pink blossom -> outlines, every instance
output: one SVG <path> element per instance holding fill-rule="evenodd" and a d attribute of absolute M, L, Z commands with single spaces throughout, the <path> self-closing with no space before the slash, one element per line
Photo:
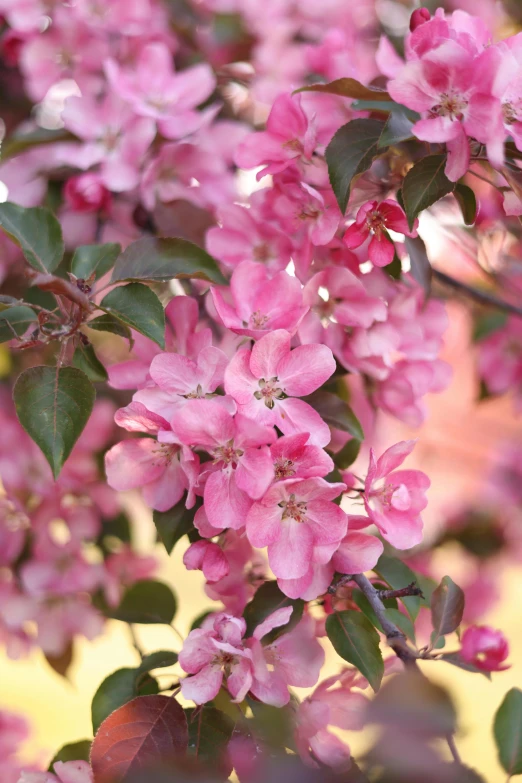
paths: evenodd
<path fill-rule="evenodd" d="M 270 448 L 271 458 L 274 466 L 275 480 L 279 481 L 291 478 L 302 478 L 323 477 L 329 474 L 334 468 L 334 464 L 330 456 L 322 449 L 316 446 L 308 444 L 309 433 L 298 433 L 278 438 Z"/>
<path fill-rule="evenodd" d="M 244 645 L 242 639 L 246 629 L 245 619 L 224 614 L 217 614 L 210 629 L 197 628 L 189 633 L 179 654 L 179 662 L 183 670 L 192 676 L 182 680 L 181 691 L 184 698 L 191 700 L 198 704 L 203 704 L 214 698 L 220 690 L 225 674 L 227 687 L 235 703 L 243 701 L 252 684 L 252 673 L 251 652 Z"/>
<path fill-rule="evenodd" d="M 284 329 L 294 336 L 300 322 L 308 309 L 303 303 L 302 287 L 298 280 L 282 270 L 270 278 L 266 267 L 259 263 L 244 261 L 234 270 L 230 282 L 230 292 L 232 304 L 226 299 L 226 291 L 215 287 L 211 289 L 214 305 L 223 324 L 236 333 L 258 339 L 268 332 L 278 329 Z"/>
<path fill-rule="evenodd" d="M 342 483 L 331 484 L 320 477 L 301 480 L 291 479 L 274 484 L 260 501 L 254 503 L 246 518 L 246 533 L 252 545 L 258 547 L 268 546 L 268 556 L 271 569 L 279 579 L 296 579 L 306 575 L 312 562 L 324 562 L 324 557 L 328 561 L 346 533 L 347 517 L 340 507 L 331 501 L 346 488 Z"/>
<path fill-rule="evenodd" d="M 402 360 L 396 363 L 388 376 L 376 384 L 373 399 L 376 405 L 412 427 L 420 427 L 427 415 L 427 407 L 422 398 L 428 393 L 443 391 L 449 384 L 452 374 L 452 368 L 444 361 L 438 359 L 434 361 L 414 361 Z"/>
<path fill-rule="evenodd" d="M 235 159 L 236 164 L 243 169 L 265 166 L 257 175 L 258 180 L 268 174 L 277 174 L 301 159 L 310 160 L 316 146 L 316 134 L 313 122 L 309 121 L 301 106 L 301 97 L 282 94 L 274 102 L 266 124 L 266 130 L 249 135 L 237 148 Z"/>
<path fill-rule="evenodd" d="M 349 227 L 344 235 L 344 241 L 347 247 L 351 249 L 359 247 L 371 236 L 371 240 L 368 247 L 368 257 L 373 264 L 378 267 L 385 267 L 393 261 L 395 250 L 394 245 L 388 234 L 388 229 L 412 237 L 417 236 L 416 227 L 410 232 L 406 216 L 400 206 L 393 199 L 388 199 L 379 203 L 375 200 L 367 202 L 361 206 L 357 214 L 356 221 Z"/>
<path fill-rule="evenodd" d="M 97 212 L 101 210 L 107 210 L 111 202 L 110 194 L 103 184 L 100 177 L 95 174 L 84 174 L 68 179 L 64 187 L 64 198 L 68 205 L 74 210 L 78 212 Z"/>
<path fill-rule="evenodd" d="M 484 671 L 500 671 L 508 669 L 510 665 L 502 665 L 509 653 L 508 643 L 501 631 L 496 630 L 488 626 L 472 626 L 467 628 L 462 637 L 460 655 L 467 662 Z"/>
<path fill-rule="evenodd" d="M 21 744 L 29 738 L 29 729 L 25 719 L 18 715 L 8 712 L 4 710 L 0 710 L 0 772 L 2 783 L 18 783 L 20 775 L 20 762 L 17 757 Z"/>
<path fill-rule="evenodd" d="M 81 593 L 76 595 L 72 595 L 59 600 L 48 602 L 43 599 L 38 608 L 36 619 L 38 625 L 37 638 L 37 643 L 46 654 L 57 657 L 63 654 L 74 637 L 78 635 L 82 635 L 91 640 L 102 633 L 104 626 L 104 619 L 93 606 L 88 595 Z"/>
<path fill-rule="evenodd" d="M 162 511 L 166 511 L 176 504 L 195 480 L 198 470 L 196 457 L 177 442 L 161 443 L 155 438 L 146 438 L 127 440 L 112 447 L 105 455 L 105 465 L 109 486 L 121 491 L 142 487 L 144 500 L 150 507 Z M 115 421 L 129 431 L 139 431 L 157 435 L 162 430 L 170 430 L 169 424 L 159 416 L 149 411 L 140 402 L 134 402 L 117 412 Z M 194 499 L 189 495 L 187 503 L 193 505 Z"/>
<path fill-rule="evenodd" d="M 196 112 L 196 107 L 207 99 L 215 88 L 215 78 L 208 64 L 198 64 L 175 75 L 172 54 L 164 43 L 151 43 L 142 48 L 134 68 L 121 67 L 114 59 L 106 60 L 105 68 L 108 81 L 114 92 L 130 104 L 137 115 L 155 120 L 162 135 L 169 139 L 177 139 L 194 132 L 208 120 L 204 112 Z"/>
<path fill-rule="evenodd" d="M 427 8 L 422 7 L 413 11 L 410 18 L 410 31 L 414 32 L 418 27 L 431 19 L 431 14 Z"/>
<path fill-rule="evenodd" d="M 228 575 L 216 582 L 207 582 L 205 589 L 207 596 L 213 600 L 222 602 L 227 612 L 236 616 L 241 615 L 247 603 L 253 596 L 258 586 L 265 580 L 267 568 L 264 556 L 259 552 L 253 549 L 244 534 L 230 529 L 223 533 L 220 539 L 220 545 L 229 567 Z M 198 523 L 204 515 L 204 507 L 200 507 L 196 515 L 195 523 L 202 535 L 210 534 L 215 535 L 217 531 L 208 530 L 205 534 L 202 528 Z"/>
<path fill-rule="evenodd" d="M 335 361 L 330 349 L 323 345 L 306 345 L 290 350 L 290 334 L 283 330 L 276 330 L 261 338 L 251 350 L 241 348 L 231 360 L 225 372 L 225 391 L 234 398 L 238 406 L 238 412 L 263 424 L 277 425 L 282 432 L 287 435 L 302 431 L 310 432 L 310 443 L 322 447 L 330 441 L 330 431 L 319 415 L 311 406 L 297 398 L 311 393 L 321 386 L 335 371 Z"/>
<path fill-rule="evenodd" d="M 41 772 L 23 771 L 18 783 L 93 783 L 93 774 L 90 766 L 87 761 L 80 760 L 78 761 L 56 762 L 53 767 L 55 773 L 45 772 Z"/>
<path fill-rule="evenodd" d="M 497 330 L 479 343 L 479 371 L 489 391 L 495 395 L 513 389 L 518 393 L 522 385 L 522 325 L 519 318 L 513 317 L 508 320 L 503 328 Z"/>
<path fill-rule="evenodd" d="M 213 457 L 213 462 L 203 464 L 200 481 L 205 481 L 204 492 L 205 508 L 209 523 L 214 527 L 220 529 L 227 527 L 238 529 L 244 526 L 246 516 L 254 499 L 260 498 L 267 490 L 273 478 L 272 462 L 268 446 L 275 441 L 275 434 L 272 428 L 249 420 L 239 413 L 233 416 L 220 405 L 213 401 L 201 400 L 192 400 L 184 407 L 182 416 L 175 417 L 172 422 L 173 432 L 185 446 L 200 446 Z"/>
<path fill-rule="evenodd" d="M 26 537 L 26 533 L 30 527 L 30 522 L 29 518 L 21 508 L 14 502 L 5 497 L 0 499 L 0 567 L 9 565 L 17 559 L 23 548 Z"/>
<path fill-rule="evenodd" d="M 205 540 L 201 540 L 193 543 L 186 551 L 183 557 L 183 562 L 187 570 L 201 570 L 207 581 L 212 582 L 217 582 L 226 577 L 229 572 L 229 564 L 220 546 L 212 542 Z"/>
<path fill-rule="evenodd" d="M 422 520 L 419 513 L 428 505 L 424 494 L 430 485 L 429 479 L 423 472 L 416 470 L 396 470 L 412 451 L 416 441 L 403 441 L 389 448 L 376 461 L 373 449 L 370 450 L 370 463 L 365 483 L 364 500 L 366 510 L 371 520 L 376 524 L 384 538 L 395 547 L 399 549 L 409 549 L 422 541 Z"/>

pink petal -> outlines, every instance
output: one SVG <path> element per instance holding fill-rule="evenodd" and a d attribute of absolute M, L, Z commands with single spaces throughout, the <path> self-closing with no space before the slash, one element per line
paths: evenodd
<path fill-rule="evenodd" d="M 288 623 L 293 612 L 293 607 L 284 607 L 275 611 L 270 615 L 260 624 L 256 627 L 253 634 L 254 638 L 260 640 L 273 629 L 277 627 L 282 626 Z"/>
<path fill-rule="evenodd" d="M 237 351 L 231 360 L 225 372 L 225 389 L 228 395 L 229 393 L 239 405 L 246 405 L 254 400 L 253 393 L 259 389 L 258 378 L 253 373 L 250 368 L 251 351 L 246 348 Z"/>
<path fill-rule="evenodd" d="M 328 444 L 331 438 L 330 429 L 317 412 L 307 403 L 297 398 L 289 398 L 281 401 L 277 401 L 273 411 L 275 414 L 275 423 L 285 435 L 290 435 L 301 432 L 308 432 L 310 444 L 323 448 Z"/>
<path fill-rule="evenodd" d="M 359 247 L 369 237 L 369 228 L 365 225 L 358 225 L 357 223 L 353 223 L 346 231 L 342 240 L 349 249 L 353 249 Z"/>
<path fill-rule="evenodd" d="M 291 518 L 283 521 L 280 527 L 280 534 L 277 540 L 268 546 L 268 554 L 270 567 L 277 577 L 288 578 L 297 578 L 306 574 L 313 555 L 313 535 L 309 525 L 299 523 Z"/>
<path fill-rule="evenodd" d="M 183 679 L 181 683 L 181 693 L 185 699 L 193 701 L 197 704 L 203 704 L 213 699 L 219 693 L 223 678 L 223 673 L 220 666 L 212 665 L 204 666 L 196 675 Z"/>
<path fill-rule="evenodd" d="M 290 334 L 284 330 L 275 330 L 260 339 L 253 347 L 250 362 L 250 369 L 257 380 L 263 378 L 266 380 L 277 376 L 278 371 L 278 367 L 282 360 L 290 351 Z"/>
<path fill-rule="evenodd" d="M 303 396 L 311 393 L 320 387 L 335 372 L 336 364 L 331 349 L 324 345 L 303 345 L 294 349 L 282 358 L 277 367 L 277 375 L 286 394 L 293 396 Z"/>
<path fill-rule="evenodd" d="M 416 444 L 416 440 L 400 441 L 386 450 L 377 461 L 376 468 L 376 474 L 375 478 L 383 477 L 395 470 L 401 465 L 409 454 L 411 454 Z"/>
<path fill-rule="evenodd" d="M 345 512 L 338 506 L 334 503 L 328 500 L 317 499 L 310 501 L 307 505 L 307 515 L 308 525 L 312 530 L 314 538 L 314 544 L 319 545 L 328 544 L 339 541 L 343 538 L 346 532 L 348 521 Z"/>
<path fill-rule="evenodd" d="M 388 237 L 383 234 L 375 234 L 370 242 L 368 249 L 368 257 L 373 264 L 378 267 L 384 267 L 392 262 L 395 254 L 395 248 L 393 243 Z"/>
<path fill-rule="evenodd" d="M 246 523 L 246 531 L 249 542 L 255 547 L 262 548 L 277 541 L 281 533 L 281 520 L 282 512 L 280 507 L 276 504 L 268 506 L 260 502 L 253 504 L 247 516 Z"/>
<path fill-rule="evenodd" d="M 109 486 L 120 491 L 124 491 L 142 486 L 147 483 L 158 479 L 165 471 L 165 460 L 157 457 L 160 447 L 155 439 L 147 438 L 141 438 L 122 442 L 112 447 L 105 456 L 105 467 Z"/>
<path fill-rule="evenodd" d="M 241 657 L 238 662 L 232 665 L 230 674 L 227 680 L 227 687 L 230 693 L 233 697 L 233 702 L 238 703 L 243 701 L 252 684 L 252 665 L 250 660 L 245 657 Z"/>
<path fill-rule="evenodd" d="M 184 492 L 188 487 L 188 482 L 186 474 L 180 464 L 179 460 L 175 457 L 164 469 L 162 475 L 146 484 L 142 490 L 143 499 L 150 508 L 160 511 L 166 511 L 170 509 L 180 501 Z"/>
<path fill-rule="evenodd" d="M 260 449 L 249 448 L 245 450 L 244 454 L 239 460 L 238 466 L 236 470 L 236 480 L 238 487 L 247 493 L 249 497 L 255 500 L 260 498 L 264 495 L 271 483 L 273 478 L 273 465 L 268 447 L 264 447 Z"/>
<path fill-rule="evenodd" d="M 240 529 L 245 525 L 248 514 L 252 505 L 252 501 L 245 492 L 240 489 L 236 483 L 234 472 L 230 470 L 217 470 L 210 475 L 206 483 L 204 493 L 204 502 L 208 520 L 213 527 Z"/>
<path fill-rule="evenodd" d="M 175 416 L 172 422 L 172 429 L 181 442 L 188 446 L 199 446 L 209 450 L 225 444 L 233 438 L 235 429 L 233 418 L 223 407 L 212 400 L 194 399 L 187 402 L 183 409 L 182 414 Z"/>
<path fill-rule="evenodd" d="M 336 571 L 345 574 L 359 574 L 372 569 L 376 564 L 383 551 L 383 544 L 377 537 L 358 532 L 350 532 L 345 537 L 337 551 L 334 555 L 332 562 Z"/>
<path fill-rule="evenodd" d="M 171 427 L 164 418 L 150 411 L 140 402 L 133 401 L 127 406 L 118 410 L 114 417 L 115 423 L 131 432 L 143 432 L 155 435 L 161 429 L 167 430 Z"/>

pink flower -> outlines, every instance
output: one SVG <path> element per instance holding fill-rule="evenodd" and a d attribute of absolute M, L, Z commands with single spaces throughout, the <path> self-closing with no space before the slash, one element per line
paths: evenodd
<path fill-rule="evenodd" d="M 276 436 L 272 428 L 253 422 L 239 413 L 233 416 L 215 401 L 192 400 L 184 407 L 182 415 L 174 417 L 172 423 L 173 431 L 183 445 L 201 447 L 213 457 L 213 463 L 204 463 L 200 480 L 205 480 L 204 497 L 205 508 L 209 523 L 219 529 L 230 527 L 237 529 L 243 527 L 253 499 L 258 499 L 265 493 L 273 479 L 273 467 L 268 445 L 274 442 Z"/>
<path fill-rule="evenodd" d="M 261 701 L 274 706 L 281 707 L 288 703 L 290 696 L 287 686 L 312 687 L 316 683 L 325 658 L 324 650 L 315 637 L 313 619 L 305 615 L 295 628 L 281 635 L 272 643 L 263 645 L 262 640 L 273 629 L 289 622 L 293 611 L 293 607 L 285 607 L 274 612 L 263 622 L 256 627 L 252 638 L 246 642 L 252 652 L 253 672 L 253 680 L 250 691 Z"/>
<path fill-rule="evenodd" d="M 230 362 L 225 372 L 225 389 L 236 401 L 240 413 L 263 424 L 276 425 L 285 435 L 305 431 L 310 432 L 310 443 L 324 448 L 330 439 L 330 431 L 319 415 L 310 405 L 296 398 L 311 393 L 320 387 L 335 371 L 335 362 L 331 350 L 323 345 L 306 345 L 290 350 L 290 334 L 283 330 L 276 330 L 259 339 L 251 351 L 243 348 L 237 352 Z"/>
<path fill-rule="evenodd" d="M 479 343 L 479 371 L 489 391 L 494 394 L 504 393 L 512 388 L 518 395 L 522 386 L 522 325 L 519 318 L 513 317 L 507 320 L 506 326 L 499 329 Z"/>
<path fill-rule="evenodd" d="M 396 470 L 413 450 L 416 441 L 404 441 L 391 446 L 376 462 L 373 449 L 370 450 L 370 463 L 365 483 L 364 502 L 369 518 L 376 524 L 384 538 L 395 547 L 399 549 L 407 549 L 416 545 L 422 540 L 422 520 L 419 513 L 428 505 L 424 494 L 430 485 L 429 479 L 423 472 L 416 470 Z"/>
<path fill-rule="evenodd" d="M 378 267 L 385 267 L 393 261 L 395 250 L 394 245 L 388 234 L 388 229 L 412 237 L 417 236 L 416 228 L 410 232 L 406 217 L 400 206 L 393 199 L 388 199 L 379 203 L 375 200 L 367 202 L 361 206 L 357 214 L 356 221 L 349 227 L 344 235 L 344 241 L 347 247 L 351 249 L 359 247 L 371 236 L 371 240 L 368 249 L 368 257 L 373 264 Z"/>
<path fill-rule="evenodd" d="M 216 80 L 208 64 L 198 64 L 175 75 L 172 54 L 164 43 L 151 43 L 142 48 L 134 69 L 121 67 L 114 59 L 108 59 L 105 64 L 106 75 L 113 91 L 131 105 L 136 114 L 155 119 L 162 135 L 169 139 L 180 138 L 199 129 L 208 119 L 204 112 L 196 112 L 196 107 L 207 99 L 215 89 Z"/>
<path fill-rule="evenodd" d="M 18 783 L 93 783 L 93 775 L 92 770 L 88 762 L 79 759 L 78 761 L 56 762 L 53 767 L 55 774 L 48 772 L 43 772 L 23 771 Z"/>
<path fill-rule="evenodd" d="M 183 557 L 183 562 L 187 570 L 201 570 L 207 581 L 212 582 L 217 582 L 229 575 L 229 565 L 221 547 L 214 543 L 207 540 L 201 540 L 193 543 L 186 551 Z"/>
<path fill-rule="evenodd" d="M 268 174 L 277 174 L 301 159 L 310 160 L 316 145 L 316 134 L 313 122 L 309 121 L 301 106 L 301 97 L 282 94 L 275 100 L 266 124 L 266 131 L 250 134 L 237 148 L 235 159 L 236 164 L 243 169 L 265 166 L 257 175 L 258 180 Z"/>
<path fill-rule="evenodd" d="M 284 329 L 293 336 L 300 322 L 308 309 L 303 303 L 302 287 L 298 280 L 281 270 L 270 279 L 266 266 L 254 262 L 244 261 L 234 270 L 230 282 L 230 292 L 233 304 L 228 302 L 220 288 L 213 287 L 211 291 L 215 308 L 223 324 L 237 334 L 244 335 L 257 339 L 276 329 Z"/>
<path fill-rule="evenodd" d="M 510 665 L 502 665 L 509 653 L 508 643 L 501 631 L 496 630 L 488 626 L 472 626 L 467 628 L 462 637 L 460 654 L 465 661 L 484 671 L 500 671 L 508 669 Z"/>
<path fill-rule="evenodd" d="M 179 442 L 160 443 L 156 438 L 148 437 L 123 441 L 112 447 L 105 455 L 105 466 L 109 485 L 121 492 L 142 486 L 143 499 L 151 508 L 165 512 L 177 503 L 194 482 L 198 471 L 198 458 L 187 449 L 183 449 Z M 169 424 L 159 416 L 149 411 L 140 402 L 134 402 L 117 412 L 115 419 L 119 425 L 132 432 L 138 431 L 156 435 L 162 430 L 170 430 Z M 186 503 L 193 506 L 194 498 L 189 495 Z"/>
<path fill-rule="evenodd" d="M 410 31 L 414 32 L 418 27 L 431 19 L 431 14 L 427 8 L 422 7 L 413 11 L 410 18 Z"/>
<path fill-rule="evenodd" d="M 69 178 L 64 187 L 64 197 L 67 204 L 75 211 L 84 213 L 95 212 L 109 209 L 111 202 L 111 197 L 109 192 L 103 184 L 99 175 L 89 173 Z"/>
<path fill-rule="evenodd" d="M 247 603 L 253 596 L 257 588 L 266 578 L 266 562 L 264 556 L 259 552 L 253 549 L 243 533 L 229 529 L 220 536 L 220 546 L 225 557 L 229 568 L 229 574 L 217 582 L 207 582 L 204 589 L 207 596 L 213 600 L 222 602 L 227 612 L 237 616 L 242 614 Z M 202 535 L 210 534 L 214 535 L 219 532 L 211 529 L 204 531 L 200 524 L 201 520 L 204 515 L 204 506 L 197 511 L 195 523 Z"/>
<path fill-rule="evenodd" d="M 330 456 L 322 449 L 316 446 L 308 444 L 309 433 L 298 433 L 298 434 L 281 437 L 277 439 L 270 448 L 271 458 L 273 462 L 275 477 L 275 481 L 289 479 L 323 477 L 329 474 L 334 468 L 334 464 Z"/>
<path fill-rule="evenodd" d="M 260 501 L 254 503 L 246 518 L 246 530 L 249 541 L 255 547 L 268 547 L 269 564 L 275 575 L 282 579 L 297 579 L 307 574 L 311 563 L 328 561 L 346 533 L 347 523 L 346 514 L 332 500 L 347 488 L 341 483 L 331 484 L 320 477 L 301 480 L 286 480 L 274 484 Z"/>
<path fill-rule="evenodd" d="M 388 376 L 376 384 L 373 399 L 376 405 L 412 427 L 420 427 L 427 415 L 427 407 L 422 398 L 428 393 L 441 392 L 447 387 L 451 379 L 452 371 L 451 366 L 442 360 L 438 359 L 434 361 L 414 361 L 402 360 L 396 363 Z"/>
<path fill-rule="evenodd" d="M 225 614 L 217 614 L 210 629 L 199 628 L 190 632 L 179 654 L 179 662 L 183 670 L 192 676 L 182 680 L 181 691 L 184 698 L 191 700 L 198 704 L 203 704 L 214 698 L 220 690 L 225 675 L 226 685 L 235 702 L 240 702 L 244 699 L 252 684 L 252 671 L 251 652 L 244 645 L 242 639 L 246 629 L 245 619 Z"/>

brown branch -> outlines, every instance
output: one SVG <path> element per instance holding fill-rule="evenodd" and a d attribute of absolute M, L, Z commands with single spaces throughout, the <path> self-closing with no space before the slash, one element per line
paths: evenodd
<path fill-rule="evenodd" d="M 462 293 L 466 296 L 484 305 L 490 306 L 503 311 L 517 316 L 522 317 L 522 308 L 498 298 L 495 295 L 468 285 L 456 279 L 437 269 L 432 269 L 433 277 L 441 283 Z"/>
<path fill-rule="evenodd" d="M 412 582 L 407 586 L 403 588 L 394 590 L 378 590 L 377 592 L 380 599 L 382 601 L 395 598 L 401 598 L 413 596 L 417 596 L 424 598 L 421 588 L 416 585 L 416 582 Z"/>

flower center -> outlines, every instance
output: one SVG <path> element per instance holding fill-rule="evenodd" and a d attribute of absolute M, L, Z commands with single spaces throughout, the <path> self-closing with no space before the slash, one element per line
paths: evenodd
<path fill-rule="evenodd" d="M 260 329 L 264 327 L 268 320 L 268 316 L 263 314 L 258 310 L 251 314 L 250 319 L 251 325 L 255 328 Z"/>
<path fill-rule="evenodd" d="M 196 389 L 182 396 L 186 399 L 202 399 L 209 398 L 213 395 L 204 393 L 201 384 L 198 384 Z"/>
<path fill-rule="evenodd" d="M 254 397 L 259 400 L 264 400 L 265 405 L 272 410 L 275 404 L 275 400 L 282 398 L 284 394 L 283 390 L 276 385 L 280 382 L 276 376 L 267 381 L 263 377 L 258 381 L 260 389 L 261 390 L 254 392 Z"/>
<path fill-rule="evenodd" d="M 266 262 L 271 258 L 271 252 L 269 247 L 267 243 L 261 243 L 254 246 L 252 251 L 253 259 L 256 261 L 261 263 Z"/>
<path fill-rule="evenodd" d="M 219 447 L 213 451 L 214 463 L 224 462 L 226 464 L 232 464 L 232 467 L 235 468 L 239 459 L 244 453 L 244 451 L 240 449 L 235 449 L 232 439 L 227 444 Z"/>
<path fill-rule="evenodd" d="M 304 151 L 302 143 L 296 137 L 283 143 L 282 147 L 289 150 L 301 153 Z"/>
<path fill-rule="evenodd" d="M 283 501 L 278 505 L 283 509 L 282 520 L 289 518 L 293 519 L 297 522 L 302 523 L 306 521 L 307 506 L 305 502 L 296 501 L 295 495 L 291 494 L 288 501 Z"/>
<path fill-rule="evenodd" d="M 153 450 L 152 454 L 158 455 L 152 464 L 154 466 L 158 464 L 164 464 L 166 468 L 171 464 L 172 460 L 179 450 L 179 446 L 172 444 L 160 444 L 158 443 L 156 448 Z"/>
<path fill-rule="evenodd" d="M 376 209 L 368 213 L 366 219 L 366 223 L 368 228 L 371 233 L 379 235 L 385 227 L 385 221 L 382 216 L 380 212 Z"/>
<path fill-rule="evenodd" d="M 292 460 L 282 458 L 278 458 L 274 464 L 275 474 L 275 479 L 280 480 L 288 478 L 294 476 L 296 472 L 294 469 L 294 464 Z"/>
<path fill-rule="evenodd" d="M 448 117 L 452 120 L 463 120 L 463 113 L 468 104 L 467 100 L 457 93 L 449 92 L 451 93 L 444 93 L 440 95 L 440 103 L 433 107 L 431 111 L 436 115 L 444 117 Z"/>

